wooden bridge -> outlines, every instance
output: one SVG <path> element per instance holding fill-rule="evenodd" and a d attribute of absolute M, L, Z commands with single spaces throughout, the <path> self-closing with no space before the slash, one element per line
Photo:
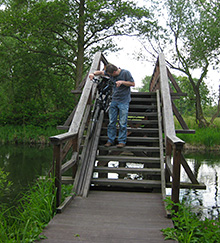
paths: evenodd
<path fill-rule="evenodd" d="M 186 94 L 182 93 L 166 65 L 164 55 L 160 53 L 150 83 L 150 92 L 133 92 L 129 110 L 127 144 L 123 149 L 112 146 L 108 148 L 103 146 L 107 139 L 107 134 L 108 115 L 101 112 L 94 134 L 89 138 L 88 133 L 91 123 L 90 119 L 94 101 L 97 95 L 96 86 L 87 76 L 78 90 L 72 91 L 81 95 L 77 106 L 61 128 L 69 130 L 68 132 L 49 138 L 54 147 L 53 171 L 55 171 L 57 194 L 57 209 L 58 213 L 45 229 L 44 233 L 48 238 L 46 242 L 141 242 L 165 242 L 160 229 L 172 226 L 172 222 L 167 217 L 163 200 L 166 196 L 166 188 L 171 188 L 171 198 L 174 202 L 178 202 L 180 188 L 196 188 L 205 189 L 204 185 L 199 183 L 184 158 L 183 151 L 184 142 L 176 136 L 176 132 L 187 133 L 195 133 L 189 129 L 172 101 Z M 108 63 L 102 53 L 96 53 L 89 73 L 100 70 Z M 61 205 L 62 183 L 73 183 L 73 195 L 68 197 Z M 182 166 L 188 176 L 190 183 L 180 182 L 180 170 Z M 182 130 L 175 130 L 174 121 L 174 114 L 182 126 Z M 68 170 L 72 170 L 72 177 L 66 177 L 62 175 Z"/>

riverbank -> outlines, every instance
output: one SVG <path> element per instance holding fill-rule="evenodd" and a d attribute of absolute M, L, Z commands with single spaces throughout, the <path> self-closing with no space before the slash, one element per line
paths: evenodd
<path fill-rule="evenodd" d="M 217 145 L 213 147 L 208 147 L 204 145 L 194 145 L 187 143 L 184 146 L 184 151 L 187 152 L 199 152 L 203 153 L 210 152 L 220 152 L 220 145 Z"/>
<path fill-rule="evenodd" d="M 50 145 L 49 137 L 59 134 L 63 133 L 66 131 L 56 129 L 56 127 L 39 127 L 30 125 L 28 126 L 17 126 L 7 125 L 3 126 L 0 126 L 0 144 L 19 144 L 42 145 Z M 185 142 L 184 150 L 187 151 L 216 151 L 216 152 L 220 150 L 220 127 L 197 128 L 193 128 L 189 128 L 196 130 L 195 134 L 177 134 L 177 136 Z"/>

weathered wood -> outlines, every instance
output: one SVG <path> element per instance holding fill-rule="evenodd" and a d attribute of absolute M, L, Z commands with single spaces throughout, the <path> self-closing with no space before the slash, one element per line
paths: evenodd
<path fill-rule="evenodd" d="M 180 182 L 180 189 L 195 189 L 206 190 L 206 185 L 203 183 L 196 184 L 184 182 Z M 167 181 L 166 186 L 168 188 L 172 188 L 172 183 L 168 183 Z"/>
<path fill-rule="evenodd" d="M 160 147 L 159 149 L 159 147 L 155 147 L 139 146 L 125 146 L 124 148 L 120 148 L 120 151 L 131 151 L 129 152 L 137 151 L 152 152 L 159 152 Z M 99 150 L 103 150 L 107 151 L 111 150 L 112 151 L 118 151 L 118 148 L 115 146 L 111 146 L 111 148 L 110 148 L 103 146 L 99 146 L 99 148 L 98 146 Z"/>
<path fill-rule="evenodd" d="M 124 156 L 105 156 L 99 155 L 95 157 L 97 158 L 95 159 L 102 161 L 115 161 L 135 163 L 146 163 L 150 162 L 152 163 L 156 163 L 160 162 L 160 159 L 159 158 L 151 157 L 140 157 Z"/>
<path fill-rule="evenodd" d="M 182 93 L 182 92 L 179 86 L 173 76 L 170 72 L 168 68 L 167 69 L 167 73 L 169 78 L 177 92 Z"/>
<path fill-rule="evenodd" d="M 195 130 L 190 130 L 192 129 L 186 130 L 184 130 L 176 129 L 176 133 L 187 134 L 195 134 Z"/>
<path fill-rule="evenodd" d="M 75 194 L 72 195 L 67 197 L 66 197 L 64 201 L 62 203 L 56 210 L 57 213 L 61 213 L 65 210 L 68 205 L 70 205 L 70 204 L 74 198 L 75 196 Z"/>
<path fill-rule="evenodd" d="M 175 242 L 171 240 L 165 241 L 163 234 L 160 230 L 168 227 L 173 228 L 172 220 L 166 218 L 166 214 L 162 200 L 161 195 L 157 193 L 118 192 L 108 191 L 90 191 L 88 198 L 76 197 L 62 214 L 57 214 L 45 228 L 42 234 L 47 237 L 42 242 L 59 243 L 81 242 L 106 243 L 134 243 L 138 242 L 151 243 Z"/>
<path fill-rule="evenodd" d="M 172 100 L 172 105 L 173 111 L 182 128 L 188 130 L 189 129 L 183 118 L 179 112 L 173 101 Z"/>
<path fill-rule="evenodd" d="M 172 185 L 172 196 L 171 198 L 174 203 L 179 203 L 179 198 L 180 180 L 180 170 L 181 152 L 181 147 L 174 146 L 173 159 L 173 168 Z M 178 209 L 175 205 L 174 208 L 177 212 Z"/>
<path fill-rule="evenodd" d="M 157 92 L 157 105 L 158 121 L 159 135 L 160 153 L 160 161 L 161 179 L 161 190 L 163 199 L 167 198 L 166 197 L 166 190 L 165 177 L 164 160 L 164 153 L 163 142 L 162 125 L 162 118 L 161 109 L 160 94 L 158 89 Z"/>
<path fill-rule="evenodd" d="M 58 145 L 71 139 L 75 138 L 77 135 L 76 133 L 70 132 L 66 132 L 68 133 L 59 134 L 61 135 L 51 136 L 50 138 L 50 142 L 54 145 Z"/>
<path fill-rule="evenodd" d="M 56 206 L 58 207 L 60 205 L 61 201 L 61 182 L 62 184 L 61 177 L 61 145 L 54 145 L 54 150 L 55 166 L 55 186 L 57 190 L 56 191 Z"/>
<path fill-rule="evenodd" d="M 94 172 L 98 172 L 115 173 L 135 173 L 152 174 L 161 174 L 161 172 L 160 168 L 123 168 L 107 167 L 103 167 L 99 166 L 94 168 Z"/>
<path fill-rule="evenodd" d="M 98 147 L 99 138 L 101 131 L 102 124 L 104 117 L 104 112 L 103 109 L 100 113 L 99 119 L 96 125 L 95 132 L 94 136 L 93 134 L 93 138 L 91 141 L 91 146 L 90 153 L 88 153 L 87 161 L 86 161 L 88 165 L 87 168 L 88 168 L 85 180 L 86 179 L 83 186 L 82 195 L 83 197 L 87 197 L 89 191 L 93 169 Z"/>
<path fill-rule="evenodd" d="M 78 133 L 79 132 L 80 124 L 82 120 L 84 112 L 90 96 L 90 94 L 93 84 L 89 78 L 88 76 L 82 94 L 78 103 L 76 111 L 70 126 L 69 131 L 70 132 L 74 133 Z M 96 54 L 94 60 L 90 69 L 90 73 L 92 73 L 97 70 L 101 57 L 101 53 L 99 52 L 97 53 Z"/>
<path fill-rule="evenodd" d="M 159 140 L 159 138 L 155 137 L 127 137 L 127 142 L 158 142 Z M 103 140 L 107 140 L 107 136 L 101 136 L 100 139 Z"/>
<path fill-rule="evenodd" d="M 187 174 L 193 184 L 199 184 L 199 183 L 192 171 L 187 162 L 182 154 L 181 155 L 181 163 Z"/>
<path fill-rule="evenodd" d="M 69 169 L 73 167 L 73 164 L 74 166 L 77 160 L 78 153 L 76 152 L 75 151 L 72 155 L 71 159 L 61 166 L 61 174 L 62 174 L 68 170 Z"/>

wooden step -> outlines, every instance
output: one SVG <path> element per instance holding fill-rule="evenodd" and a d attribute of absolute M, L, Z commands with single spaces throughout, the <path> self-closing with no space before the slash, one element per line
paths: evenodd
<path fill-rule="evenodd" d="M 159 138 L 157 137 L 132 137 L 128 136 L 127 138 L 127 142 L 142 142 L 140 143 L 146 142 L 144 143 L 151 142 L 159 142 Z M 106 136 L 100 136 L 100 140 L 102 141 L 104 141 L 102 140 L 107 141 L 108 137 Z"/>
<path fill-rule="evenodd" d="M 145 116 L 149 117 L 153 117 L 156 116 L 156 118 L 158 114 L 156 113 L 158 112 L 128 112 L 128 116 L 132 116 L 143 117 L 147 117 Z"/>
<path fill-rule="evenodd" d="M 102 155 L 98 155 L 97 154 L 96 159 L 103 162 L 116 161 L 131 163 L 141 163 L 145 164 L 150 163 L 160 163 L 160 158 L 154 157 L 142 157 L 126 156 L 122 156 L 106 155 L 108 156 Z"/>
<path fill-rule="evenodd" d="M 128 120 L 128 124 L 131 126 L 133 124 L 140 124 L 141 126 L 141 124 L 145 125 L 158 124 L 158 121 L 156 120 Z"/>
<path fill-rule="evenodd" d="M 120 168 L 112 167 L 108 167 L 96 166 L 98 167 L 94 167 L 94 172 L 111 173 L 119 173 L 117 174 L 126 173 L 133 173 L 135 174 L 140 173 L 154 175 L 159 175 L 161 174 L 161 170 L 158 168 L 126 168 L 118 167 Z"/>
<path fill-rule="evenodd" d="M 132 103 L 143 103 L 141 104 L 146 103 L 156 103 L 157 101 L 155 96 L 155 98 L 149 97 L 132 97 L 131 102 Z"/>
<path fill-rule="evenodd" d="M 157 180 L 140 180 L 122 179 L 113 179 L 97 178 L 93 178 L 91 182 L 92 184 L 102 186 L 115 186 L 132 187 L 150 188 L 161 188 L 161 181 Z"/>
<path fill-rule="evenodd" d="M 131 97 L 156 97 L 156 92 L 131 92 Z"/>
<path fill-rule="evenodd" d="M 141 133 L 145 135 L 146 134 L 157 133 L 159 132 L 158 128 L 144 128 L 140 127 L 136 128 L 131 127 L 127 127 L 127 131 L 130 132 Z M 103 132 L 104 131 L 107 131 L 107 127 L 102 127 Z M 118 130 L 119 130 L 118 126 L 117 129 Z"/>
<path fill-rule="evenodd" d="M 160 148 L 159 147 L 155 147 L 139 146 L 126 146 L 122 148 L 117 148 L 117 146 L 106 147 L 104 146 L 99 146 L 98 149 L 103 151 L 107 150 L 105 151 L 121 151 L 125 152 L 123 151 L 136 152 L 159 152 Z"/>
<path fill-rule="evenodd" d="M 139 109 L 144 110 L 152 110 L 150 111 L 155 110 L 157 109 L 157 106 L 155 105 L 151 105 L 137 104 L 130 104 L 129 107 L 130 112 L 132 109 L 137 110 L 141 110 Z"/>

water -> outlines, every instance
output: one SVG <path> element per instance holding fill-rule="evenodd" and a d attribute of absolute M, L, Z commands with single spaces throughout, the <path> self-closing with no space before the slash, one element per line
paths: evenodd
<path fill-rule="evenodd" d="M 52 163 L 52 155 L 53 151 L 52 147 L 42 147 L 19 145 L 20 146 L 12 145 L 5 145 L 0 147 L 0 167 L 5 169 L 4 170 L 10 173 L 8 179 L 13 182 L 13 193 L 12 198 L 14 198 L 30 184 L 39 176 L 47 175 L 49 169 Z M 185 157 L 190 167 L 197 177 L 198 181 L 206 185 L 206 190 L 180 189 L 180 198 L 193 201 L 193 204 L 203 217 L 214 218 L 219 217 L 220 207 L 220 153 L 187 153 Z M 189 181 L 185 173 L 183 168 L 181 168 L 181 181 Z M 167 189 L 167 194 L 169 194 L 171 190 Z M 113 167 L 114 165 L 108 165 Z"/>
<path fill-rule="evenodd" d="M 47 175 L 49 169 L 52 163 L 52 147 L 41 147 L 22 145 L 4 145 L 0 147 L 0 167 L 4 169 L 4 171 L 9 172 L 8 178 L 13 184 L 13 189 L 10 200 L 12 203 L 16 199 L 19 194 L 27 188 L 27 186 L 34 182 L 36 178 L 43 175 Z"/>
<path fill-rule="evenodd" d="M 187 200 L 192 200 L 192 204 L 194 205 L 197 212 L 203 217 L 211 218 L 215 219 L 220 217 L 220 153 L 216 153 L 210 152 L 212 153 L 197 153 L 185 154 L 185 157 L 189 165 L 194 173 L 197 177 L 197 179 L 200 183 L 204 183 L 206 186 L 206 190 L 184 189 L 180 189 L 180 198 Z M 181 167 L 182 171 L 181 176 L 181 180 L 187 181 L 187 177 L 183 169 Z"/>

